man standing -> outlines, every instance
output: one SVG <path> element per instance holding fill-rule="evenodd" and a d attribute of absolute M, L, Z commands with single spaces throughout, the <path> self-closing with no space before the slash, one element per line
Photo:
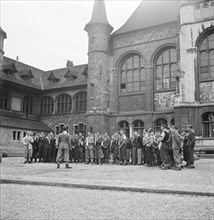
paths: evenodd
<path fill-rule="evenodd" d="M 60 167 L 60 163 L 64 157 L 65 167 L 65 168 L 70 169 L 68 168 L 73 168 L 68 165 L 69 160 L 69 156 L 70 140 L 70 136 L 67 132 L 67 130 L 65 126 L 63 128 L 63 132 L 59 134 L 58 142 L 59 144 L 57 159 L 57 166 L 58 170 Z"/>
<path fill-rule="evenodd" d="M 180 152 L 181 148 L 181 138 L 175 126 L 171 124 L 170 129 L 172 136 L 172 146 L 174 161 L 174 167 L 172 169 L 177 171 L 181 170 L 181 156 Z"/>
<path fill-rule="evenodd" d="M 137 150 L 137 164 L 140 165 L 142 164 L 142 147 L 143 149 L 142 143 L 142 139 L 140 135 L 136 130 L 134 133 L 134 138 L 133 145 L 135 145 Z"/>
<path fill-rule="evenodd" d="M 25 160 L 24 164 L 27 163 L 31 163 L 31 159 L 33 150 L 32 148 L 32 144 L 34 141 L 33 137 L 31 136 L 32 134 L 29 130 L 28 132 L 27 130 L 26 135 L 23 139 L 22 141 L 24 145 L 24 152 Z"/>
<path fill-rule="evenodd" d="M 194 163 L 194 157 L 193 152 L 194 154 L 195 140 L 195 133 L 193 129 L 193 126 L 192 125 L 188 125 L 187 128 L 188 132 L 187 147 L 188 160 L 189 164 L 186 168 L 190 168 L 191 169 L 195 168 Z"/>
<path fill-rule="evenodd" d="M 161 127 L 161 132 L 162 130 L 160 140 L 161 140 L 160 155 L 162 163 L 161 169 L 164 170 L 165 170 L 169 169 L 170 165 L 169 148 L 168 144 L 169 136 L 170 135 L 168 130 L 168 126 L 164 124 L 162 124 Z"/>

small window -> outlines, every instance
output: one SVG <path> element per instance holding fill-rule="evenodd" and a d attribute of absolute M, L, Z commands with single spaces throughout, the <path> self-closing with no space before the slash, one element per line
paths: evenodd
<path fill-rule="evenodd" d="M 209 138 L 214 137 L 214 113 L 208 112 L 210 113 L 205 113 L 202 117 L 202 121 L 203 133 L 203 137 L 207 137 Z"/>
<path fill-rule="evenodd" d="M 123 129 L 124 130 L 127 137 L 129 137 L 130 130 L 129 123 L 126 121 L 122 121 L 118 123 L 118 127 L 119 129 Z"/>
<path fill-rule="evenodd" d="M 160 118 L 161 119 L 157 119 L 154 123 L 155 127 L 155 134 L 157 132 L 161 132 L 161 126 L 162 124 L 166 124 L 167 126 L 167 120 Z"/>

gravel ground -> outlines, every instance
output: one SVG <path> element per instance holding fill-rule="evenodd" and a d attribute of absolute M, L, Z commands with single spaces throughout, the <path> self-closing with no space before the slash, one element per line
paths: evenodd
<path fill-rule="evenodd" d="M 137 193 L 128 192 L 106 191 L 68 188 L 39 186 L 21 185 L 5 184 L 1 184 L 1 214 L 0 219 L 18 219 L 22 220 L 27 219 L 64 219 L 118 219 L 190 219 L 198 219 L 202 220 L 207 219 L 214 219 L 214 197 L 189 196 L 169 195 L 159 194 Z"/>

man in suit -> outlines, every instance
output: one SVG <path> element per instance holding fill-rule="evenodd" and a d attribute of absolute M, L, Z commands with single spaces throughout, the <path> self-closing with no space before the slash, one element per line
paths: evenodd
<path fill-rule="evenodd" d="M 57 159 L 57 166 L 58 170 L 60 167 L 60 163 L 64 157 L 65 167 L 66 168 L 68 169 L 73 168 L 68 165 L 69 159 L 69 150 L 71 146 L 70 145 L 70 134 L 67 133 L 67 130 L 65 126 L 63 128 L 63 132 L 59 134 L 58 143 L 59 145 Z"/>
<path fill-rule="evenodd" d="M 189 165 L 185 168 L 189 168 L 191 169 L 195 168 L 194 163 L 194 156 L 193 152 L 194 154 L 195 140 L 195 133 L 193 129 L 193 126 L 192 125 L 188 125 L 187 128 L 188 132 L 187 149 L 188 159 Z"/>
<path fill-rule="evenodd" d="M 45 137 L 44 132 L 42 132 L 39 137 L 38 144 L 38 153 L 39 161 L 40 163 L 43 159 L 44 153 L 44 151 Z"/>

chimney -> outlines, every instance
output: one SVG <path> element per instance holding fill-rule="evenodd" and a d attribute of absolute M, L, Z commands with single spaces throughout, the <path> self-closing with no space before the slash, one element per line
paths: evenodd
<path fill-rule="evenodd" d="M 67 60 L 66 68 L 67 66 L 67 68 L 72 67 L 73 67 L 73 61 Z"/>

